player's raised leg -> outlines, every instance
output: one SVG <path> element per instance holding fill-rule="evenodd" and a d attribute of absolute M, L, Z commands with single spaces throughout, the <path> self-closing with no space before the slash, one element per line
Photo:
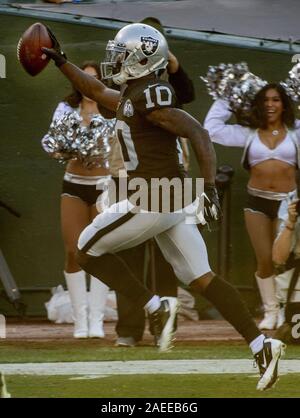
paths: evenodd
<path fill-rule="evenodd" d="M 159 341 L 161 351 L 167 351 L 171 346 L 178 303 L 176 298 L 160 298 L 148 289 L 138 280 L 120 255 L 121 250 L 135 246 L 175 224 L 182 215 L 167 216 L 159 213 L 130 213 L 130 205 L 123 200 L 96 217 L 92 223 L 81 233 L 78 244 L 79 248 L 78 262 L 83 269 L 94 277 L 98 277 L 111 288 L 122 294 L 127 298 L 135 301 L 136 306 L 145 308 L 153 321 L 156 336 Z"/>

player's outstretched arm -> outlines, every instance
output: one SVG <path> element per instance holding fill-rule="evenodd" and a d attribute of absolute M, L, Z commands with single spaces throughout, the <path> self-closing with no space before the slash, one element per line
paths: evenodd
<path fill-rule="evenodd" d="M 120 96 L 119 92 L 107 87 L 99 80 L 89 75 L 73 64 L 67 61 L 66 55 L 62 51 L 59 43 L 52 31 L 47 27 L 48 34 L 52 40 L 53 48 L 42 48 L 42 50 L 48 57 L 54 61 L 56 65 L 69 80 L 75 88 L 81 92 L 85 96 L 91 99 L 110 110 L 111 110 L 116 112 Z"/>
<path fill-rule="evenodd" d="M 188 138 L 190 141 L 202 173 L 205 183 L 214 184 L 216 172 L 216 156 L 214 148 L 209 136 L 208 131 L 204 129 L 200 123 L 186 112 L 180 109 L 173 108 L 157 109 L 149 114 L 148 114 L 147 119 L 154 124 L 178 136 Z"/>
<path fill-rule="evenodd" d="M 106 87 L 104 83 L 94 77 L 89 75 L 73 64 L 68 61 L 59 67 L 61 71 L 69 80 L 75 88 L 81 92 L 84 96 L 88 97 L 106 108 L 115 112 L 117 108 L 120 97 L 120 93 L 117 91 Z"/>

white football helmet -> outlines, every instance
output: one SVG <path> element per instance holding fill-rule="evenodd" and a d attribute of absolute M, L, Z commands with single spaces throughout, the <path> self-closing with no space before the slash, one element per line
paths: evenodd
<path fill-rule="evenodd" d="M 106 49 L 106 56 L 105 61 L 101 63 L 101 69 L 102 79 L 112 79 L 117 84 L 123 84 L 128 80 L 140 78 L 158 70 L 166 68 L 168 61 L 168 46 L 165 37 L 156 29 L 148 25 L 140 23 L 134 23 L 123 27 L 117 34 L 114 40 L 108 42 Z"/>

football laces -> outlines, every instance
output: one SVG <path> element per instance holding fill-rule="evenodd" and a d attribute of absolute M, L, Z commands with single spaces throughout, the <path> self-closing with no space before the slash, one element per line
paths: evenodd
<path fill-rule="evenodd" d="M 22 38 L 20 38 L 19 42 L 18 40 L 17 51 L 17 57 L 20 62 L 20 50 L 22 43 Z"/>

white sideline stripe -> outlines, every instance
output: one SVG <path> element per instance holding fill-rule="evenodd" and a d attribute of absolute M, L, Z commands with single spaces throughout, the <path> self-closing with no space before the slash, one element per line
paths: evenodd
<path fill-rule="evenodd" d="M 8 375 L 45 375 L 96 376 L 102 377 L 110 375 L 149 374 L 231 374 L 253 373 L 258 374 L 258 369 L 253 367 L 253 361 L 249 359 L 217 359 L 213 360 L 166 360 L 132 361 L 116 361 L 82 362 L 36 363 L 4 364 L 0 364 L 0 371 Z M 300 360 L 281 360 L 279 366 L 280 374 L 296 373 L 300 373 Z"/>

